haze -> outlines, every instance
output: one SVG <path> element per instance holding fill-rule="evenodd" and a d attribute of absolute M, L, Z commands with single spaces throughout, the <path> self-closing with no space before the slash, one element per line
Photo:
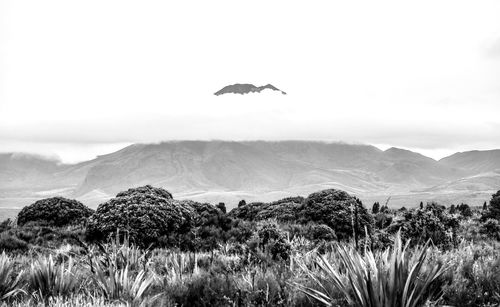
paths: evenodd
<path fill-rule="evenodd" d="M 372 1 L 361 2 L 305 1 L 194 1 L 49 1 L 0 1 L 0 151 L 24 151 L 59 157 L 65 162 L 76 162 L 112 151 L 131 143 L 177 139 L 272 140 L 318 140 L 373 144 L 383 148 L 394 146 L 411 149 L 436 158 L 458 151 L 500 148 L 500 1 L 420 1 L 412 3 Z M 259 94 L 213 96 L 214 92 L 232 83 L 272 84 L 286 92 L 287 96 L 266 91 Z"/>

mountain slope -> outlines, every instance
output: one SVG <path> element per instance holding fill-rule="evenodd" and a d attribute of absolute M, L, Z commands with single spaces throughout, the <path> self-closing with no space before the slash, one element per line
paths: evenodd
<path fill-rule="evenodd" d="M 180 197 L 202 195 L 250 195 L 258 200 L 259 195 L 292 194 L 305 194 L 326 188 L 335 187 L 359 195 L 387 193 L 407 193 L 459 178 L 461 174 L 440 164 L 436 161 L 415 153 L 394 149 L 382 151 L 373 146 L 332 143 L 295 141 L 265 142 L 182 141 L 156 144 L 141 144 L 133 145 L 115 153 L 100 157 L 93 162 L 81 184 L 74 192 L 78 197 L 97 192 L 112 195 L 131 186 L 150 184 L 164 187 Z"/>
<path fill-rule="evenodd" d="M 396 204 L 408 205 L 405 200 L 416 198 L 426 201 L 438 196 L 441 201 L 452 193 L 461 193 L 460 198 L 467 202 L 467 190 L 474 194 L 474 199 L 480 199 L 491 192 L 500 181 L 498 172 L 493 172 L 496 165 L 500 165 L 500 156 L 491 153 L 475 152 L 456 155 L 437 161 L 411 151 L 394 148 L 383 151 L 373 146 L 305 141 L 282 141 L 276 142 L 254 141 L 237 142 L 217 141 L 173 141 L 156 144 L 135 144 L 113 153 L 97 157 L 93 160 L 73 165 L 63 165 L 53 161 L 20 158 L 14 159 L 8 155 L 0 155 L 0 206 L 26 204 L 33 199 L 54 195 L 73 197 L 93 206 L 129 187 L 150 184 L 168 189 L 178 198 L 191 198 L 210 202 L 226 201 L 230 207 L 240 199 L 270 201 L 287 196 L 304 195 L 326 188 L 342 189 L 369 201 L 385 201 L 390 195 Z"/>
<path fill-rule="evenodd" d="M 440 160 L 440 164 L 450 167 L 463 169 L 471 174 L 475 174 L 483 172 L 488 172 L 494 170 L 500 169 L 500 150 L 488 150 L 484 151 L 472 151 L 457 153 L 450 156 L 444 158 Z"/>
<path fill-rule="evenodd" d="M 28 184 L 31 186 L 43 186 L 48 183 L 42 179 L 52 176 L 63 168 L 58 164 L 58 161 L 49 159 L 35 155 L 20 153 L 7 153 L 5 154 L 0 154 L 0 181 L 2 189 L 15 188 L 18 186 L 25 186 Z"/>

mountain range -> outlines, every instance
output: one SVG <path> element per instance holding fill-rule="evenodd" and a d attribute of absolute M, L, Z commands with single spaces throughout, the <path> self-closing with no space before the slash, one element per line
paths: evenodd
<path fill-rule="evenodd" d="M 75 164 L 67 164 L 30 154 L 10 153 L 0 154 L 0 208 L 19 208 L 41 198 L 57 195 L 78 199 L 92 208 L 126 188 L 148 184 L 166 188 L 178 199 L 186 198 L 214 203 L 224 201 L 230 209 L 241 199 L 248 201 L 270 201 L 289 196 L 304 195 L 327 188 L 338 188 L 357 196 L 366 203 L 377 201 L 396 207 L 417 205 L 421 201 L 436 201 L 446 204 L 464 202 L 477 206 L 489 199 L 492 193 L 500 189 L 500 150 L 461 152 L 437 161 L 415 152 L 396 148 L 381 150 L 374 146 L 306 141 L 281 141 L 277 142 L 257 141 L 173 141 L 154 144 L 135 144 L 109 154 L 100 156 L 92 160 Z"/>

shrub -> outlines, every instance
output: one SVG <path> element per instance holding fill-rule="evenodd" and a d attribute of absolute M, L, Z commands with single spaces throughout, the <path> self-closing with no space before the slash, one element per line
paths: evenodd
<path fill-rule="evenodd" d="M 12 228 L 16 224 L 9 218 L 0 223 L 0 232 L 3 232 Z"/>
<path fill-rule="evenodd" d="M 189 200 L 176 201 L 176 203 L 190 212 L 190 228 L 188 232 L 171 232 L 168 236 L 160 238 L 162 242 L 166 242 L 166 245 L 179 247 L 182 250 L 198 251 L 205 250 L 211 250 L 217 247 L 218 243 L 226 242 L 228 238 L 227 232 L 232 228 L 233 220 L 229 217 L 219 208 L 207 203 L 200 203 Z"/>
<path fill-rule="evenodd" d="M 485 220 L 490 218 L 500 220 L 500 190 L 493 194 L 491 199 L 489 205 L 484 211 L 482 216 L 482 220 Z"/>
<path fill-rule="evenodd" d="M 238 205 L 238 207 L 233 209 L 229 214 L 232 218 L 238 218 L 251 221 L 259 220 L 276 219 L 277 221 L 284 222 L 292 221 L 296 220 L 299 211 L 304 198 L 299 196 L 295 197 L 289 197 L 271 203 L 255 202 L 247 204 L 246 203 Z"/>
<path fill-rule="evenodd" d="M 241 201 L 239 205 L 238 203 L 238 207 L 233 209 L 229 212 L 229 216 L 233 218 L 237 218 L 249 221 L 255 221 L 257 215 L 264 207 L 268 205 L 268 204 L 261 202 L 245 203 L 241 203 Z"/>
<path fill-rule="evenodd" d="M 250 222 L 242 220 L 235 220 L 233 224 L 231 229 L 228 232 L 228 240 L 231 242 L 240 243 L 244 243 L 248 241 L 252 236 L 256 228 L 256 226 L 254 222 Z"/>
<path fill-rule="evenodd" d="M 500 223 L 498 220 L 494 219 L 488 219 L 483 223 L 481 224 L 480 228 L 480 232 L 488 237 L 496 240 L 500 240 Z"/>
<path fill-rule="evenodd" d="M 0 251 L 4 252 L 5 251 L 9 252 L 18 251 L 23 251 L 28 250 L 29 246 L 28 243 L 7 232 L 4 232 L 0 234 Z"/>
<path fill-rule="evenodd" d="M 306 238 L 314 242 L 323 241 L 332 241 L 337 239 L 336 235 L 333 229 L 326 225 L 320 224 L 310 224 L 306 229 L 306 233 L 304 234 Z"/>
<path fill-rule="evenodd" d="M 384 213 L 380 212 L 381 213 L 377 213 L 374 217 L 374 221 L 375 227 L 379 229 L 383 229 L 387 227 L 392 223 L 393 217 L 391 214 Z"/>
<path fill-rule="evenodd" d="M 267 223 L 258 231 L 258 235 L 260 240 L 259 244 L 261 248 L 265 251 L 269 252 L 274 260 L 288 260 L 291 250 L 291 245 L 287 242 L 285 233 L 278 228 L 276 224 Z"/>
<path fill-rule="evenodd" d="M 469 205 L 463 203 L 459 205 L 456 208 L 463 217 L 472 217 L 473 213 Z M 451 210 L 450 211 L 451 213 Z"/>
<path fill-rule="evenodd" d="M 433 203 L 427 205 L 424 209 L 415 209 L 407 211 L 404 215 L 404 219 L 398 221 L 387 228 L 388 231 L 394 233 L 400 230 L 404 239 L 411 239 L 412 244 L 422 244 L 430 239 L 433 244 L 443 247 L 450 247 L 457 242 L 456 232 L 459 226 L 459 223 L 457 219 L 446 212 L 444 207 Z"/>
<path fill-rule="evenodd" d="M 116 197 L 98 206 L 97 211 L 89 218 L 88 233 L 89 239 L 104 239 L 114 234 L 118 231 L 128 236 L 134 243 L 144 246 L 157 243 L 160 237 L 183 233 L 189 230 L 192 225 L 193 213 L 194 209 L 180 202 L 176 202 L 171 198 L 171 194 L 166 190 L 149 186 L 145 186 L 118 193 Z"/>
<path fill-rule="evenodd" d="M 6 250 L 16 250 L 20 251 L 28 249 L 29 245 L 38 247 L 49 248 L 57 248 L 64 244 L 72 244 L 79 245 L 84 238 L 85 228 L 81 226 L 57 227 L 45 226 L 37 225 L 32 223 L 28 223 L 23 226 L 15 227 L 3 232 L 0 236 L 0 249 L 4 248 Z"/>
<path fill-rule="evenodd" d="M 257 220 L 261 220 L 274 219 L 280 222 L 286 222 L 295 221 L 301 205 L 300 203 L 292 202 L 282 202 L 280 203 L 273 203 L 269 204 L 263 208 L 256 214 L 255 219 Z"/>
<path fill-rule="evenodd" d="M 79 224 L 85 221 L 93 212 L 93 210 L 85 206 L 77 200 L 68 199 L 61 197 L 54 197 L 37 201 L 33 204 L 25 207 L 18 213 L 17 223 L 21 226 L 29 222 L 32 222 L 44 224 L 60 227 L 72 224 Z"/>
<path fill-rule="evenodd" d="M 337 237 L 341 240 L 353 236 L 353 232 L 361 236 L 365 234 L 365 226 L 370 232 L 373 222 L 372 217 L 360 201 L 343 191 L 331 189 L 314 193 L 308 196 L 305 200 L 300 212 L 300 222 L 305 223 L 313 222 L 325 224 L 334 230 Z"/>

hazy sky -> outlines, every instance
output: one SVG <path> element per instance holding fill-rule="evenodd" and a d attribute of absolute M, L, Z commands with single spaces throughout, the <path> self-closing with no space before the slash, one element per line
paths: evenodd
<path fill-rule="evenodd" d="M 0 0 L 0 151 L 27 151 L 60 156 L 66 162 L 84 160 L 134 142 L 153 142 L 172 139 L 295 139 L 341 141 L 408 148 L 439 158 L 452 152 L 473 149 L 500 148 L 500 1 L 393 1 L 213 1 L 105 1 Z M 234 83 L 272 84 L 287 92 L 286 96 L 274 93 L 214 96 L 214 92 L 226 85 Z"/>

